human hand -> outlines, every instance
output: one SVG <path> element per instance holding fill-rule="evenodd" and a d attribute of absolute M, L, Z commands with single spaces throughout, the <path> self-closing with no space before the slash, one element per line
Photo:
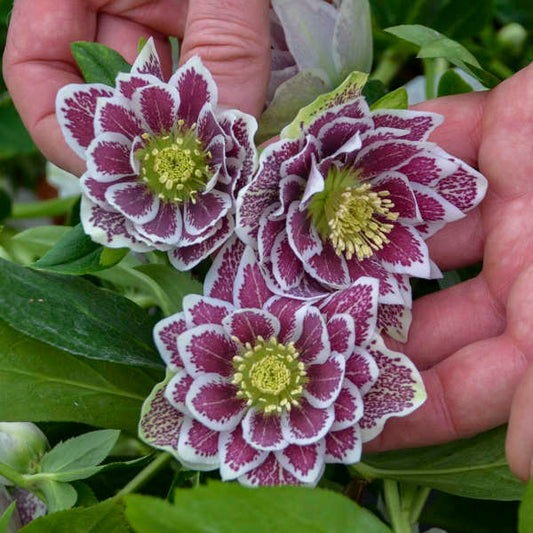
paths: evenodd
<path fill-rule="evenodd" d="M 14 102 L 26 126 L 38 147 L 48 159 L 65 169 L 79 175 L 84 172 L 84 162 L 75 155 L 65 143 L 55 115 L 55 101 L 58 90 L 69 83 L 83 83 L 70 49 L 70 43 L 81 40 L 99 42 L 118 51 L 132 64 L 136 56 L 139 38 L 153 36 L 167 78 L 171 73 L 171 51 L 167 36 L 183 37 L 181 62 L 198 53 L 218 84 L 220 105 L 239 109 L 258 116 L 263 106 L 270 72 L 269 4 L 267 0 L 116 0 L 109 2 L 97 0 L 15 0 L 3 63 L 4 76 Z"/>
<path fill-rule="evenodd" d="M 479 168 L 490 182 L 486 199 L 463 219 L 447 226 L 428 241 L 431 256 L 444 271 L 476 263 L 483 258 L 483 270 L 476 278 L 416 300 L 413 306 L 413 322 L 406 345 L 389 342 L 390 346 L 407 354 L 421 370 L 428 393 L 427 402 L 410 416 L 387 422 L 384 432 L 367 446 L 366 451 L 378 451 L 395 448 L 433 444 L 470 436 L 504 423 L 508 418 L 514 393 L 529 364 L 533 361 L 533 237 L 533 161 L 531 154 L 533 135 L 533 64 L 490 91 L 444 98 L 422 104 L 416 108 L 443 114 L 447 119 L 431 138 L 447 151 Z M 532 424 L 527 425 L 526 410 L 533 417 L 530 406 L 533 395 L 533 375 L 530 371 L 517 396 L 513 411 L 508 447 L 509 460 L 517 474 L 527 478 L 533 447 Z M 516 436 L 528 432 L 531 445 L 526 449 Z"/>

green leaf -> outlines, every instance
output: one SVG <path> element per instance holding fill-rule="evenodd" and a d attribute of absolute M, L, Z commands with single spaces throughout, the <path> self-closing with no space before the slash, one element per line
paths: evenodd
<path fill-rule="evenodd" d="M 325 77 L 320 71 L 310 70 L 304 70 L 299 72 L 294 76 L 283 83 L 277 89 L 272 102 L 261 116 L 259 122 L 258 131 L 256 135 L 256 143 L 260 144 L 280 134 L 281 130 L 294 119 L 300 109 L 309 104 L 316 98 L 327 91 L 330 87 Z"/>
<path fill-rule="evenodd" d="M 237 533 L 241 532 L 270 533 L 274 532 L 309 533 L 332 531 L 349 531 L 353 533 L 386 533 L 391 531 L 375 516 L 345 497 L 327 490 L 296 487 L 264 487 L 253 490 L 238 485 L 215 482 L 195 489 L 181 489 L 176 491 L 174 504 L 146 496 L 130 495 L 125 497 L 127 518 L 137 533 L 171 533 L 175 532 L 202 533 L 214 532 L 221 533 Z"/>
<path fill-rule="evenodd" d="M 0 321 L 0 419 L 7 422 L 18 421 L 42 422 L 47 421 L 68 421 L 84 423 L 98 427 L 123 429 L 135 434 L 142 404 L 156 383 L 162 379 L 161 375 L 143 369 L 77 357 L 30 338 L 14 330 L 4 322 Z"/>
<path fill-rule="evenodd" d="M 450 69 L 445 72 L 441 77 L 438 86 L 437 97 L 473 92 L 473 88 L 458 74 L 455 71 Z"/>
<path fill-rule="evenodd" d="M 492 13 L 493 4 L 493 0 L 470 0 L 466 2 L 463 0 L 450 0 L 435 15 L 434 22 L 430 25 L 440 31 L 456 38 L 464 38 L 473 36 L 480 32 L 489 20 Z"/>
<path fill-rule="evenodd" d="M 533 478 L 529 483 L 523 497 L 522 502 L 519 509 L 518 522 L 519 523 L 518 528 L 519 533 L 533 533 Z"/>
<path fill-rule="evenodd" d="M 10 524 L 11 518 L 16 508 L 16 501 L 13 501 L 7 508 L 3 513 L 0 518 L 0 533 L 8 533 L 8 529 Z"/>
<path fill-rule="evenodd" d="M 4 247 L 15 262 L 25 265 L 31 264 L 46 253 L 63 235 L 72 229 L 64 226 L 42 226 L 40 227 L 34 227 L 23 231 L 15 235 L 4 244 Z"/>
<path fill-rule="evenodd" d="M 79 195 L 62 198 L 53 198 L 48 200 L 31 202 L 21 202 L 13 205 L 11 219 L 18 219 L 35 218 L 47 216 L 59 216 L 64 215 L 72 211 L 77 202 L 79 202 Z"/>
<path fill-rule="evenodd" d="M 433 29 L 420 25 L 400 25 L 385 29 L 385 31 L 407 41 L 414 43 L 420 47 L 417 57 L 422 58 L 437 58 L 441 57 L 446 59 L 456 66 L 475 77 L 484 85 L 490 89 L 500 82 L 496 77 L 482 69 L 478 61 L 464 46 Z"/>
<path fill-rule="evenodd" d="M 18 154 L 28 154 L 34 152 L 36 149 L 15 108 L 10 100 L 5 104 L 0 106 L 0 160 L 8 159 Z"/>
<path fill-rule="evenodd" d="M 401 87 L 385 95 L 377 101 L 371 105 L 370 110 L 384 109 L 408 109 L 408 95 L 406 89 L 403 87 Z"/>
<path fill-rule="evenodd" d="M 60 512 L 36 519 L 21 530 L 21 533 L 69 533 L 73 532 L 80 533 L 128 533 L 131 531 L 127 524 L 124 514 L 124 505 L 120 500 L 114 499 L 110 499 L 92 507 L 84 508 L 77 508 Z"/>
<path fill-rule="evenodd" d="M 520 499 L 525 487 L 510 471 L 505 458 L 505 443 L 506 427 L 503 426 L 469 439 L 461 440 L 437 446 L 365 455 L 362 462 L 353 466 L 352 470 L 368 479 L 387 478 L 433 488 L 456 495 L 479 499 L 510 500 Z"/>
<path fill-rule="evenodd" d="M 101 44 L 90 42 L 79 41 L 71 44 L 71 50 L 74 57 L 77 62 L 86 82 L 89 83 L 101 83 L 115 87 L 115 78 L 121 72 L 129 72 L 132 66 L 119 54 L 115 51 Z"/>
<path fill-rule="evenodd" d="M 37 272 L 4 260 L 0 259 L 0 316 L 16 329 L 68 352 L 90 358 L 135 365 L 158 367 L 163 366 L 153 344 L 151 320 L 143 310 L 127 299 L 114 293 L 100 289 L 84 279 Z"/>
<path fill-rule="evenodd" d="M 297 138 L 300 134 L 301 128 L 312 122 L 316 116 L 321 114 L 328 108 L 334 105 L 339 105 L 349 101 L 360 95 L 368 78 L 367 73 L 356 72 L 352 72 L 341 85 L 329 93 L 321 95 L 310 104 L 299 111 L 295 119 L 281 131 L 281 138 Z"/>
<path fill-rule="evenodd" d="M 68 483 L 59 482 L 51 480 L 47 480 L 39 484 L 38 488 L 44 496 L 48 512 L 53 513 L 73 507 L 77 499 L 77 493 L 74 487 Z"/>
<path fill-rule="evenodd" d="M 44 455 L 41 461 L 41 473 L 61 473 L 70 472 L 98 465 L 106 458 L 117 441 L 121 431 L 113 430 L 101 430 L 84 434 L 59 443 L 51 450 Z M 82 478 L 77 477 L 68 480 L 71 481 Z M 65 478 L 61 481 L 68 481 Z"/>
<path fill-rule="evenodd" d="M 182 310 L 182 300 L 185 295 L 193 293 L 202 295 L 202 284 L 193 278 L 189 272 L 180 272 L 170 266 L 157 264 L 141 265 L 135 263 L 129 256 L 126 260 L 112 268 L 95 274 L 99 278 L 110 282 L 115 286 L 122 289 L 126 296 L 133 291 L 132 300 L 140 296 L 150 300 L 150 305 L 158 305 L 167 317 Z"/>
<path fill-rule="evenodd" d="M 31 266 L 35 269 L 62 274 L 81 275 L 92 273 L 108 268 L 117 263 L 128 253 L 129 249 L 108 249 L 92 241 L 90 237 L 86 235 L 81 224 L 78 224 L 67 233 L 40 259 Z"/>
<path fill-rule="evenodd" d="M 374 102 L 378 101 L 381 97 L 385 96 L 387 92 L 384 84 L 379 80 L 368 80 L 363 89 L 362 94 L 365 98 L 370 107 Z"/>

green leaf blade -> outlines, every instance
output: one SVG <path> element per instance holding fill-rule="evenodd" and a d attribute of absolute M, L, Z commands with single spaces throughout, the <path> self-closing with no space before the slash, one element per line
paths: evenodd
<path fill-rule="evenodd" d="M 121 72 L 129 72 L 132 66 L 119 54 L 115 51 L 101 44 L 92 42 L 79 41 L 71 44 L 71 51 L 87 83 L 102 83 L 111 86 L 115 86 L 115 78 Z"/>

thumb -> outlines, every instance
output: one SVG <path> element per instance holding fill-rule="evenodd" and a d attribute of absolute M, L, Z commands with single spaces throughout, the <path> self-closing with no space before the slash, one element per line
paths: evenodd
<path fill-rule="evenodd" d="M 220 105 L 236 108 L 258 117 L 263 109 L 270 72 L 271 54 L 270 49 L 269 0 L 190 0 L 181 53 L 181 62 L 184 62 L 194 55 L 198 54 L 217 82 Z"/>

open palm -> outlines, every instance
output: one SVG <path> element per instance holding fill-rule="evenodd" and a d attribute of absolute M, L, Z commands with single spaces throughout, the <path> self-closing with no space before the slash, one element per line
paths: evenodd
<path fill-rule="evenodd" d="M 533 133 L 533 64 L 489 92 L 443 98 L 418 107 L 444 114 L 447 119 L 431 138 L 448 151 L 479 168 L 489 181 L 487 197 L 480 206 L 462 220 L 450 225 L 433 237 L 429 243 L 431 255 L 443 270 L 453 269 L 483 260 L 483 270 L 476 278 L 417 300 L 413 309 L 413 323 L 408 344 L 394 346 L 409 355 L 422 370 L 428 393 L 427 403 L 408 418 L 389 422 L 384 433 L 368 446 L 369 451 L 436 443 L 472 435 L 503 423 L 508 419 L 514 393 L 526 369 L 533 360 L 533 216 L 533 160 L 531 156 Z"/>

